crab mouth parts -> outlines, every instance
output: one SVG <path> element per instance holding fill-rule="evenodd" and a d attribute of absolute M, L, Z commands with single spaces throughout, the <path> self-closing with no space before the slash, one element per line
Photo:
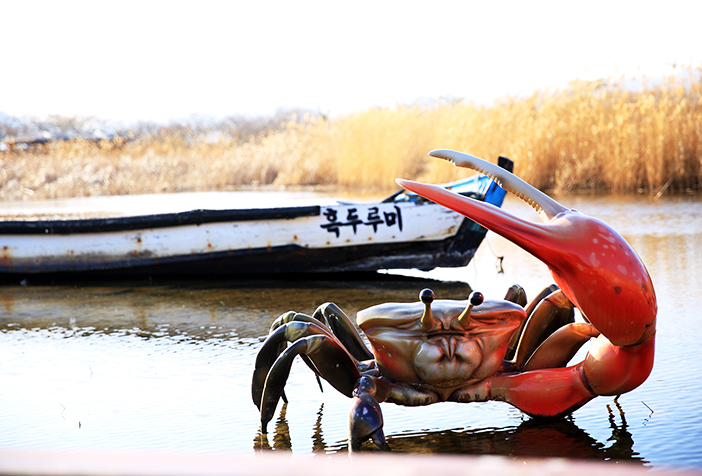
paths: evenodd
<path fill-rule="evenodd" d="M 436 331 L 431 331 L 426 334 L 429 340 L 433 340 L 438 338 L 447 337 L 465 337 L 465 332 L 456 330 L 440 330 Z"/>
<path fill-rule="evenodd" d="M 440 342 L 441 350 L 443 351 L 444 359 L 450 361 L 455 360 L 456 354 L 457 340 L 454 338 L 441 337 Z"/>
<path fill-rule="evenodd" d="M 433 337 L 420 346 L 415 354 L 413 363 L 416 373 L 424 383 L 439 387 L 449 387 L 469 379 L 481 362 L 481 356 L 476 343 L 464 335 L 459 337 L 454 334 Z"/>
<path fill-rule="evenodd" d="M 430 350 L 434 357 L 435 361 L 454 361 L 459 354 L 466 354 L 467 349 L 466 346 L 470 346 L 469 341 L 464 334 L 450 333 L 433 334 L 425 343 L 425 350 Z"/>

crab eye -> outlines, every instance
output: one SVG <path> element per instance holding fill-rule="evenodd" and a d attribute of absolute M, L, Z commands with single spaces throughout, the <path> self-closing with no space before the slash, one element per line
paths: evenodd
<path fill-rule="evenodd" d="M 435 324 L 431 308 L 431 304 L 434 299 L 434 294 L 432 290 L 427 287 L 420 292 L 419 297 L 421 301 L 425 305 L 425 309 L 423 314 L 421 318 L 421 325 L 423 330 L 427 331 L 433 328 Z"/>
<path fill-rule="evenodd" d="M 475 291 L 470 294 L 469 299 L 470 302 L 472 306 L 477 306 L 481 305 L 484 301 L 484 297 L 482 293 Z"/>
<path fill-rule="evenodd" d="M 431 289 L 427 288 L 426 288 L 421 291 L 420 290 L 419 296 L 420 300 L 425 304 L 431 304 L 433 301 L 434 297 L 434 293 Z"/>

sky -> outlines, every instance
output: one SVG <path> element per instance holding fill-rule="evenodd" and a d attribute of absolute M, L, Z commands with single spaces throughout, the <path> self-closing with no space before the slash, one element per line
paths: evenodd
<path fill-rule="evenodd" d="M 669 76 L 677 66 L 702 67 L 702 1 L 488 1 L 318 1 L 304 0 L 188 1 L 62 1 L 0 0 L 0 112 L 19 117 L 76 116 L 128 122 L 143 121 L 165 122 L 192 117 L 263 116 L 291 108 L 314 110 L 331 116 L 437 98 L 459 98 L 485 105 L 504 96 L 531 94 L 534 90 L 566 86 L 570 81 L 608 78 Z"/>

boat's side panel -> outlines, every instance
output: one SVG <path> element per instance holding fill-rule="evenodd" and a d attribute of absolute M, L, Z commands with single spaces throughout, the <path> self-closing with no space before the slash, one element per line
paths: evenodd
<path fill-rule="evenodd" d="M 227 256 L 259 254 L 258 250 L 286 250 L 297 249 L 317 252 L 354 246 L 356 255 L 370 257 L 358 249 L 369 245 L 385 247 L 380 256 L 389 254 L 390 244 L 401 247 L 402 243 L 441 242 L 455 235 L 463 222 L 463 217 L 443 207 L 431 204 L 395 203 L 369 205 L 345 205 L 322 207 L 319 216 L 305 216 L 296 218 L 230 222 L 124 231 L 118 232 L 61 234 L 57 235 L 21 234 L 0 236 L 0 273 L 36 273 L 120 269 L 170 263 L 216 260 Z"/>
<path fill-rule="evenodd" d="M 446 249 L 450 246 L 451 238 L 437 242 L 427 241 L 393 244 L 376 244 L 328 248 L 302 248 L 293 245 L 266 249 L 259 249 L 222 253 L 213 253 L 189 256 L 177 256 L 159 261 L 145 260 L 141 262 L 131 261 L 129 267 L 83 270 L 78 273 L 74 271 L 52 271 L 48 275 L 80 275 L 117 276 L 121 275 L 174 276 L 256 275 L 263 274 L 315 272 L 332 273 L 374 271 L 380 269 L 410 268 L 431 269 L 437 266 L 445 266 Z M 473 256 L 475 248 L 461 254 L 461 261 L 464 266 Z"/>

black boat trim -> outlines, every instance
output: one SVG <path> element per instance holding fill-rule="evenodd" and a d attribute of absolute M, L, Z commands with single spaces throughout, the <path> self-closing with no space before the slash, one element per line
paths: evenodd
<path fill-rule="evenodd" d="M 249 221 L 293 219 L 301 217 L 312 217 L 321 215 L 321 206 L 312 206 L 264 208 L 258 209 L 242 209 L 210 210 L 200 209 L 177 213 L 147 215 L 127 217 L 57 220 L 17 221 L 0 221 L 0 235 L 47 234 L 56 235 L 79 234 L 130 231 L 146 229 L 199 225 L 211 223 Z"/>

